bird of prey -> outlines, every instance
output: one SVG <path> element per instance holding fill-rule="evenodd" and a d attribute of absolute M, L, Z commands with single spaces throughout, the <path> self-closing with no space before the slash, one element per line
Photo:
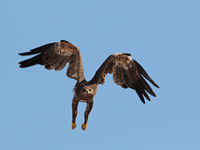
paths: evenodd
<path fill-rule="evenodd" d="M 83 64 L 80 51 L 78 47 L 71 43 L 62 39 L 60 42 L 56 42 L 47 44 L 36 48 L 29 51 L 30 52 L 19 53 L 20 56 L 35 55 L 32 58 L 19 62 L 21 68 L 29 67 L 37 64 L 42 65 L 49 70 L 55 69 L 56 71 L 61 70 L 65 67 L 67 63 L 69 63 L 66 75 L 70 78 L 72 78 L 77 81 L 74 88 L 74 96 L 72 102 L 72 129 L 76 129 L 76 120 L 78 103 L 83 102 L 87 103 L 86 109 L 84 113 L 84 122 L 81 129 L 86 130 L 87 126 L 88 118 L 93 106 L 93 99 L 96 93 L 99 84 L 104 84 L 105 78 L 108 73 L 113 75 L 113 79 L 115 83 L 123 88 L 129 88 L 134 89 L 142 102 L 145 103 L 145 98 L 150 101 L 150 98 L 147 93 L 155 97 L 157 96 L 149 85 L 145 80 L 146 79 L 152 84 L 156 87 L 159 88 L 159 87 L 151 78 L 140 64 L 135 60 L 131 58 L 129 53 L 119 53 L 111 54 L 103 63 L 98 69 L 91 80 L 87 81 L 84 76 Z"/>

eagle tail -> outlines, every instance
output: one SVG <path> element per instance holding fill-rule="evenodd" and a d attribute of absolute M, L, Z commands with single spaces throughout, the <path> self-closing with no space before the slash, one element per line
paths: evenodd
<path fill-rule="evenodd" d="M 41 64 L 41 59 L 42 61 L 41 56 L 41 54 L 38 55 L 33 57 L 29 59 L 19 62 L 20 66 L 20 68 L 24 68 L 32 66 L 37 64 Z"/>

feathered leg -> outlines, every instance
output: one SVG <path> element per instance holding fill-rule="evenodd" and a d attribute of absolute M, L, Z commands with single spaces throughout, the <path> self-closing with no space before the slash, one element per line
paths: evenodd
<path fill-rule="evenodd" d="M 82 125 L 82 129 L 85 130 L 86 130 L 87 127 L 88 117 L 92 109 L 93 105 L 93 100 L 91 100 L 87 102 L 86 111 L 85 109 L 84 118 L 84 123 Z"/>
<path fill-rule="evenodd" d="M 79 101 L 78 101 L 74 98 L 73 97 L 72 106 L 72 129 L 75 129 L 76 127 L 76 117 L 78 113 L 78 109 L 77 111 Z"/>

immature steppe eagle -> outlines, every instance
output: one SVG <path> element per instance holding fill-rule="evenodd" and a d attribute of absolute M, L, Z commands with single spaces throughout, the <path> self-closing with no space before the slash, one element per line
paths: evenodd
<path fill-rule="evenodd" d="M 37 64 L 44 65 L 46 69 L 51 70 L 51 69 L 58 70 L 62 70 L 69 61 L 69 64 L 66 75 L 71 78 L 77 80 L 76 84 L 74 88 L 74 95 L 72 103 L 72 129 L 76 128 L 76 121 L 78 102 L 86 102 L 87 106 L 84 115 L 84 122 L 81 129 L 86 130 L 87 126 L 88 118 L 90 112 L 93 106 L 93 99 L 97 91 L 98 84 L 104 84 L 107 73 L 113 73 L 113 79 L 116 84 L 124 88 L 129 88 L 134 89 L 143 103 L 145 103 L 144 97 L 150 101 L 150 99 L 147 92 L 153 96 L 157 97 L 152 89 L 144 79 L 145 78 L 150 82 L 156 87 L 159 88 L 159 86 L 151 79 L 147 73 L 139 63 L 130 57 L 131 55 L 127 53 L 118 53 L 110 55 L 103 63 L 96 72 L 92 79 L 90 81 L 86 81 L 83 70 L 83 65 L 79 48 L 68 41 L 62 40 L 58 42 L 47 44 L 24 53 L 20 53 L 18 54 L 24 56 L 28 55 L 32 55 L 36 54 L 36 56 L 26 60 L 19 62 L 21 68 L 29 67 Z"/>

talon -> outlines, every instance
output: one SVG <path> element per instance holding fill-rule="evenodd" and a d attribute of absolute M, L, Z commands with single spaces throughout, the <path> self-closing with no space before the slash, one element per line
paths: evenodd
<path fill-rule="evenodd" d="M 86 130 L 87 126 L 88 125 L 84 123 L 83 125 L 82 123 L 82 130 Z"/>
<path fill-rule="evenodd" d="M 76 123 L 74 122 L 72 122 L 72 129 L 75 129 L 76 127 Z"/>

